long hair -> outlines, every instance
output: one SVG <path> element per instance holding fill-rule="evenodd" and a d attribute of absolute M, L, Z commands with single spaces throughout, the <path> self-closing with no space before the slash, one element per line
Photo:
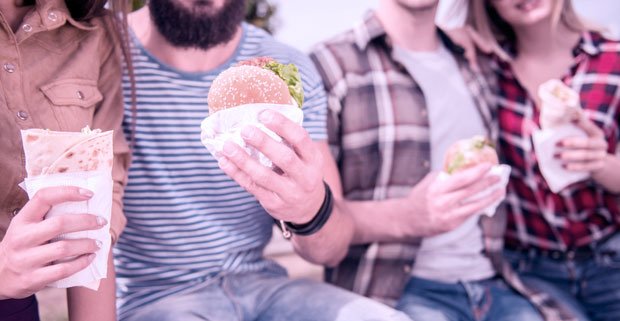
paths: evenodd
<path fill-rule="evenodd" d="M 132 125 L 130 143 L 130 147 L 133 147 L 135 142 L 135 126 L 137 109 L 136 104 L 136 98 L 135 75 L 130 50 L 129 29 L 127 20 L 127 16 L 130 10 L 129 1 L 125 0 L 65 0 L 65 3 L 70 13 L 72 18 L 78 21 L 85 21 L 99 16 L 103 16 L 110 14 L 114 22 L 112 28 L 114 31 L 113 36 L 120 47 L 124 60 L 130 82 Z M 106 8 L 106 2 L 109 2 L 109 12 Z"/>
<path fill-rule="evenodd" d="M 469 0 L 469 5 L 468 24 L 474 28 L 486 41 L 497 49 L 502 50 L 500 44 L 506 42 L 513 44 L 516 42 L 516 35 L 510 24 L 503 19 L 488 0 Z M 552 28 L 555 29 L 560 23 L 572 31 L 579 32 L 594 30 L 599 31 L 594 27 L 582 20 L 575 11 L 570 0 L 556 0 L 552 13 Z"/>

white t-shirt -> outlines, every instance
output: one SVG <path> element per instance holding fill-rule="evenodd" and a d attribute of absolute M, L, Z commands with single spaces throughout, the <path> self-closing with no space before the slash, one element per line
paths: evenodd
<path fill-rule="evenodd" d="M 485 135 L 486 131 L 480 114 L 458 68 L 455 58 L 442 44 L 437 50 L 429 52 L 414 52 L 396 47 L 394 53 L 396 59 L 403 64 L 422 89 L 426 101 L 430 127 L 431 159 L 431 170 L 442 170 L 445 152 L 455 141 L 478 135 Z M 484 248 L 482 230 L 478 223 L 479 216 L 474 216 L 453 231 L 423 240 L 411 274 L 418 277 L 445 282 L 472 281 L 489 278 L 495 275 L 490 261 L 483 253 Z"/>

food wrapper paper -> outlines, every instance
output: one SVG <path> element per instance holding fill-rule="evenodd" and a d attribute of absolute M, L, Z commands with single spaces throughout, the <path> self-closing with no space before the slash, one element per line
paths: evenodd
<path fill-rule="evenodd" d="M 585 137 L 586 135 L 580 128 L 573 124 L 569 123 L 549 129 L 537 130 L 533 132 L 533 140 L 534 148 L 540 170 L 547 184 L 552 192 L 557 193 L 569 185 L 587 179 L 590 173 L 584 172 L 569 171 L 562 167 L 562 162 L 558 159 L 553 156 L 558 149 L 557 143 L 562 140 L 569 137 Z"/>
<path fill-rule="evenodd" d="M 247 145 L 244 141 L 241 135 L 241 130 L 245 127 L 251 125 L 263 130 L 265 133 L 278 142 L 282 142 L 281 138 L 262 124 L 258 119 L 259 114 L 265 110 L 272 110 L 280 113 L 292 121 L 300 125 L 303 123 L 303 113 L 301 109 L 293 105 L 261 104 L 247 104 L 219 111 L 211 115 L 204 119 L 201 125 L 202 132 L 201 137 L 202 142 L 212 155 L 217 158 L 222 152 L 225 142 L 232 141 L 240 146 L 253 158 L 259 161 L 262 165 L 273 168 L 272 162 L 264 155 L 252 147 Z"/>

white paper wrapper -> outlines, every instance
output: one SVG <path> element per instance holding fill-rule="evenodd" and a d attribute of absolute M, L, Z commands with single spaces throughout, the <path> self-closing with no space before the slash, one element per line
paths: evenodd
<path fill-rule="evenodd" d="M 267 109 L 277 111 L 292 121 L 300 125 L 303 123 L 303 113 L 301 109 L 296 106 L 290 105 L 264 104 L 247 104 L 219 111 L 211 115 L 204 119 L 201 125 L 202 132 L 201 137 L 202 142 L 212 155 L 217 158 L 222 152 L 225 141 L 231 141 L 244 148 L 246 152 L 265 166 L 273 168 L 273 164 L 266 156 L 259 152 L 254 148 L 247 146 L 241 136 L 241 130 L 248 125 L 256 126 L 262 130 L 275 140 L 281 143 L 282 139 L 272 131 L 265 127 L 258 119 L 258 115 L 263 111 Z"/>
<path fill-rule="evenodd" d="M 474 228 L 474 225 L 477 225 L 481 216 L 486 215 L 490 217 L 494 216 L 495 213 L 502 200 L 502 198 L 486 208 L 478 214 L 470 217 L 458 227 L 451 231 L 433 236 L 424 238 L 424 245 L 435 247 L 445 244 L 457 242 L 460 238 L 461 239 Z M 473 201 L 485 197 L 499 189 L 506 189 L 510 177 L 511 167 L 507 165 L 501 164 L 492 167 L 488 174 L 484 177 L 493 176 L 498 176 L 501 180 L 487 189 L 476 194 L 465 200 L 467 201 Z M 438 179 L 443 180 L 448 178 L 449 174 L 442 172 L 438 175 Z"/>
<path fill-rule="evenodd" d="M 554 157 L 557 147 L 557 143 L 562 140 L 569 137 L 585 137 L 586 135 L 580 128 L 573 124 L 569 123 L 552 129 L 546 129 L 534 131 L 533 136 L 534 147 L 541 173 L 552 192 L 557 193 L 569 185 L 579 181 L 585 180 L 589 177 L 589 173 L 583 172 L 568 171 L 562 167 L 562 162 Z"/>
<path fill-rule="evenodd" d="M 75 186 L 85 188 L 94 192 L 94 196 L 86 201 L 65 203 L 53 206 L 46 216 L 48 218 L 60 215 L 83 214 L 94 214 L 105 218 L 108 223 L 105 227 L 97 230 L 84 231 L 65 234 L 53 240 L 87 238 L 99 240 L 103 246 L 95 254 L 95 258 L 87 268 L 71 276 L 48 285 L 49 287 L 66 288 L 77 286 L 84 286 L 93 290 L 97 290 L 101 279 L 107 277 L 107 265 L 111 242 L 110 228 L 112 200 L 113 181 L 109 169 L 100 171 L 78 172 L 48 175 L 26 178 L 23 185 L 30 199 L 40 188 L 59 186 Z"/>

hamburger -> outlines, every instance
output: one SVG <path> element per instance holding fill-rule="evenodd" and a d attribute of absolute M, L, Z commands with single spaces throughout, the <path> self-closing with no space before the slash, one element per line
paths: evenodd
<path fill-rule="evenodd" d="M 282 64 L 269 57 L 260 57 L 241 62 L 219 74 L 213 82 L 208 94 L 207 101 L 211 115 L 222 110 L 242 105 L 261 103 L 284 105 L 295 105 L 301 108 L 303 101 L 303 88 L 298 69 L 294 64 Z"/>
<path fill-rule="evenodd" d="M 450 146 L 445 156 L 443 169 L 446 173 L 451 174 L 470 168 L 483 163 L 490 163 L 494 165 L 499 164 L 499 160 L 493 144 L 489 140 L 482 136 L 475 136 L 471 138 L 460 140 Z"/>

